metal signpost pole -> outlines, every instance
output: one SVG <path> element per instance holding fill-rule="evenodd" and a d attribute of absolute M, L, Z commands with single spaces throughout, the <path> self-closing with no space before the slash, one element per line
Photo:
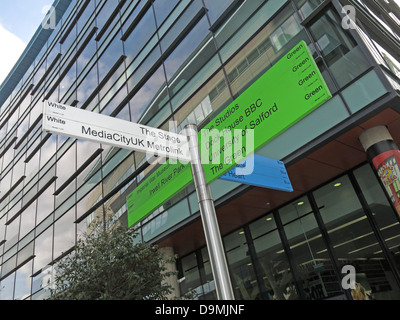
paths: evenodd
<path fill-rule="evenodd" d="M 198 140 L 198 130 L 195 124 L 190 124 L 185 127 L 186 134 L 188 138 L 189 148 L 191 159 L 191 167 L 198 200 L 208 250 L 210 259 L 211 266 L 216 287 L 217 296 L 219 300 L 234 300 L 234 297 L 226 259 L 216 215 L 214 203 L 209 186 L 206 181 L 204 170 L 201 160 L 200 150 Z"/>

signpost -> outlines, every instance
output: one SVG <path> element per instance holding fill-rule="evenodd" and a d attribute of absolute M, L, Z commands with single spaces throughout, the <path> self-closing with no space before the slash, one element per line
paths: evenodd
<path fill-rule="evenodd" d="M 190 162 L 190 157 L 186 135 L 180 135 L 128 121 L 65 105 L 48 101 L 44 101 L 42 130 L 61 135 L 110 145 L 121 148 L 158 155 L 183 161 Z"/>
<path fill-rule="evenodd" d="M 179 135 L 154 128 L 56 103 L 44 101 L 42 130 L 60 135 L 107 144 L 117 147 L 170 158 L 162 165 L 127 197 L 128 215 L 128 226 L 132 227 L 181 190 L 194 181 L 198 198 L 218 299 L 233 300 L 233 293 L 209 184 L 220 177 L 227 174 L 247 157 L 325 102 L 331 95 L 304 41 L 302 41 L 249 87 L 246 91 L 220 113 L 198 134 L 196 125 L 185 127 L 186 135 Z M 256 157 L 259 168 L 255 175 L 246 178 L 248 182 L 258 183 L 260 174 L 271 182 L 268 186 L 290 191 L 291 186 L 281 162 L 275 162 L 272 166 L 267 160 Z M 182 163 L 170 165 L 171 159 L 178 159 Z M 286 187 L 278 186 L 277 181 L 285 183 Z"/>

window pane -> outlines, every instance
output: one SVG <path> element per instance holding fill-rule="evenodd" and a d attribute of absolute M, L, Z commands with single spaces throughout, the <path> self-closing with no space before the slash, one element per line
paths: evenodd
<path fill-rule="evenodd" d="M 75 243 L 75 226 L 74 221 L 76 220 L 75 213 L 75 206 L 64 215 L 60 219 L 55 222 L 54 229 L 54 253 L 53 255 L 55 259 L 57 258 L 64 252 L 71 248 Z"/>
<path fill-rule="evenodd" d="M 32 204 L 21 213 L 21 220 L 20 235 L 20 239 L 21 239 L 30 231 L 35 227 L 36 206 L 37 202 L 35 200 Z"/>
<path fill-rule="evenodd" d="M 3 279 L 0 283 L 2 291 L 1 289 L 0 291 L 0 299 L 3 300 L 13 300 L 14 288 L 15 272 L 13 273 L 5 279 Z"/>
<path fill-rule="evenodd" d="M 35 248 L 34 269 L 34 273 L 42 268 L 46 267 L 46 265 L 50 263 L 52 259 L 53 236 L 53 228 L 51 227 L 44 232 L 36 238 L 35 243 Z"/>

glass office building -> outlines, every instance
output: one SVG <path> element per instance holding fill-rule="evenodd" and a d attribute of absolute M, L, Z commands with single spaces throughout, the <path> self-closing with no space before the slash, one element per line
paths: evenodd
<path fill-rule="evenodd" d="M 400 145 L 400 9 L 394 1 L 350 0 L 57 0 L 0 89 L 0 299 L 44 299 L 48 296 L 54 269 L 58 261 L 73 251 L 74 244 L 83 233 L 127 223 L 126 197 L 155 169 L 155 165 L 146 165 L 145 155 L 96 143 L 49 134 L 41 130 L 43 100 L 48 100 L 178 133 L 187 123 L 195 123 L 201 128 L 242 93 L 302 39 L 306 42 L 333 96 L 330 100 L 257 151 L 259 155 L 281 160 L 285 163 L 294 191 L 286 192 L 218 180 L 211 184 L 235 298 L 240 299 L 400 299 L 400 219 L 392 200 L 400 196 L 400 182 L 395 179 L 388 189 L 380 180 L 359 140 L 360 135 L 370 128 L 385 125 L 395 144 Z M 176 296 L 195 290 L 197 299 L 215 299 L 216 295 L 194 187 L 190 185 L 136 225 L 140 240 L 155 243 L 177 256 Z M 358 291 L 342 287 L 343 266 L 353 266 L 357 274 Z M 355 24 L 350 24 L 346 4 L 355 8 Z M 396 161 L 390 164 L 397 178 L 400 174 Z"/>

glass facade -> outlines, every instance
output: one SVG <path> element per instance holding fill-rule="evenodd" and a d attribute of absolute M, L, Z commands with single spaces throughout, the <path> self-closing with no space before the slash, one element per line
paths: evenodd
<path fill-rule="evenodd" d="M 201 128 L 218 112 L 236 98 L 302 39 L 307 43 L 333 96 L 329 109 L 342 108 L 348 118 L 387 92 L 377 74 L 377 62 L 384 61 L 390 76 L 396 76 L 398 64 L 388 48 L 367 29 L 345 30 L 341 27 L 341 14 L 338 0 L 321 7 L 322 1 L 251 0 L 246 1 L 172 0 L 63 0 L 54 3 L 67 6 L 58 23 L 9 94 L 0 87 L 0 299 L 46 299 L 55 264 L 72 251 L 76 241 L 83 233 L 109 228 L 116 223 L 127 224 L 126 196 L 151 173 L 155 165 L 139 170 L 146 161 L 145 155 L 96 143 L 47 134 L 41 130 L 42 106 L 46 99 L 122 119 L 178 132 L 188 123 L 195 123 Z M 321 187 L 223 237 L 235 293 L 237 299 L 313 299 L 351 297 L 340 286 L 341 265 L 356 264 L 375 298 L 399 298 L 397 279 L 399 264 L 397 253 L 398 219 L 394 216 L 382 190 L 365 165 L 340 178 L 340 186 L 333 189 L 331 184 Z M 199 212 L 192 184 L 164 204 L 136 226 L 141 240 L 152 241 Z M 182 294 L 192 290 L 202 299 L 216 299 L 207 248 L 200 248 L 178 261 Z M 211 186 L 215 200 L 228 196 L 240 184 L 217 180 Z M 366 91 L 365 99 L 351 104 L 355 90 Z M 332 201 L 332 196 L 345 199 L 339 203 Z M 308 133 L 296 135 L 311 140 Z M 305 140 L 296 149 L 309 142 Z"/>

